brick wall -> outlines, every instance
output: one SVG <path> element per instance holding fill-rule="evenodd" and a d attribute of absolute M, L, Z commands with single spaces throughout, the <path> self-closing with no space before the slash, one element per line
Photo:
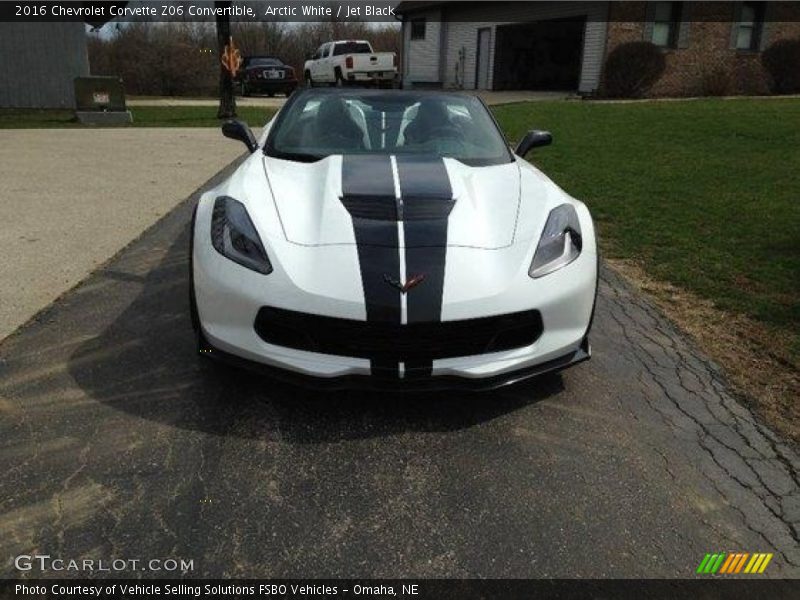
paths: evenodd
<path fill-rule="evenodd" d="M 738 94 L 769 94 L 769 76 L 762 67 L 759 52 L 737 50 L 731 47 L 731 38 L 735 8 L 735 2 L 692 2 L 689 8 L 691 21 L 688 25 L 688 43 L 686 48 L 665 49 L 666 68 L 663 75 L 650 91 L 649 96 L 692 96 L 713 93 Z M 610 2 L 606 55 L 621 43 L 644 40 L 646 2 Z M 769 8 L 771 22 L 765 24 L 768 45 L 780 39 L 800 37 L 800 21 L 797 21 L 800 3 L 776 2 Z"/>

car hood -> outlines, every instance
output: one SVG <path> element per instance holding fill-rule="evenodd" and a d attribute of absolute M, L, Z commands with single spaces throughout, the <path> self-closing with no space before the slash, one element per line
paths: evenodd
<path fill-rule="evenodd" d="M 271 194 L 287 240 L 300 245 L 315 246 L 355 244 L 354 227 L 375 232 L 369 238 L 374 245 L 398 245 L 399 237 L 385 234 L 388 221 L 397 222 L 395 197 L 400 193 L 406 225 L 411 219 L 418 223 L 446 222 L 446 236 L 406 235 L 401 243 L 408 247 L 440 245 L 495 249 L 509 246 L 514 240 L 520 204 L 520 169 L 516 163 L 472 168 L 454 159 L 430 157 L 346 156 L 334 155 L 312 163 L 290 161 L 264 156 L 263 163 Z"/>

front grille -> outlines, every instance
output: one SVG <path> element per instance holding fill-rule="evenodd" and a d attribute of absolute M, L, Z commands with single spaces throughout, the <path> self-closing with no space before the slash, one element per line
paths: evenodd
<path fill-rule="evenodd" d="M 481 354 L 523 347 L 533 344 L 542 334 L 541 314 L 535 310 L 482 318 L 454 321 L 415 323 L 405 325 L 383 322 L 373 322 L 341 319 L 303 313 L 270 307 L 262 307 L 255 320 L 255 332 L 266 342 L 279 346 L 333 355 L 402 362 L 420 361 Z"/>

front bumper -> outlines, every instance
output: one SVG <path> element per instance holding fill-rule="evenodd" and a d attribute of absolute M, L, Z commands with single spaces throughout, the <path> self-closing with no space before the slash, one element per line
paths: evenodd
<path fill-rule="evenodd" d="M 591 348 L 588 337 L 584 338 L 577 350 L 546 362 L 484 378 L 468 378 L 449 375 L 436 375 L 425 378 L 408 379 L 384 378 L 372 375 L 345 375 L 333 377 L 320 377 L 287 370 L 243 358 L 217 349 L 203 336 L 203 356 L 237 368 L 241 368 L 299 387 L 322 391 L 353 390 L 407 392 L 455 391 L 472 392 L 484 392 L 515 384 L 548 373 L 555 373 L 585 361 L 591 357 Z"/>
<path fill-rule="evenodd" d="M 383 82 L 381 83 L 393 82 L 397 77 L 397 73 L 394 71 L 390 71 L 352 71 L 347 74 L 346 79 L 351 82 Z"/>

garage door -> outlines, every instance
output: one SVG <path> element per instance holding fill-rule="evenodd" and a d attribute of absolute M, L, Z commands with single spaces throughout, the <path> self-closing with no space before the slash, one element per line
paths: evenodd
<path fill-rule="evenodd" d="M 576 91 L 579 85 L 586 18 L 569 18 L 500 26 L 497 27 L 495 52 L 493 90 L 543 90 Z"/>

